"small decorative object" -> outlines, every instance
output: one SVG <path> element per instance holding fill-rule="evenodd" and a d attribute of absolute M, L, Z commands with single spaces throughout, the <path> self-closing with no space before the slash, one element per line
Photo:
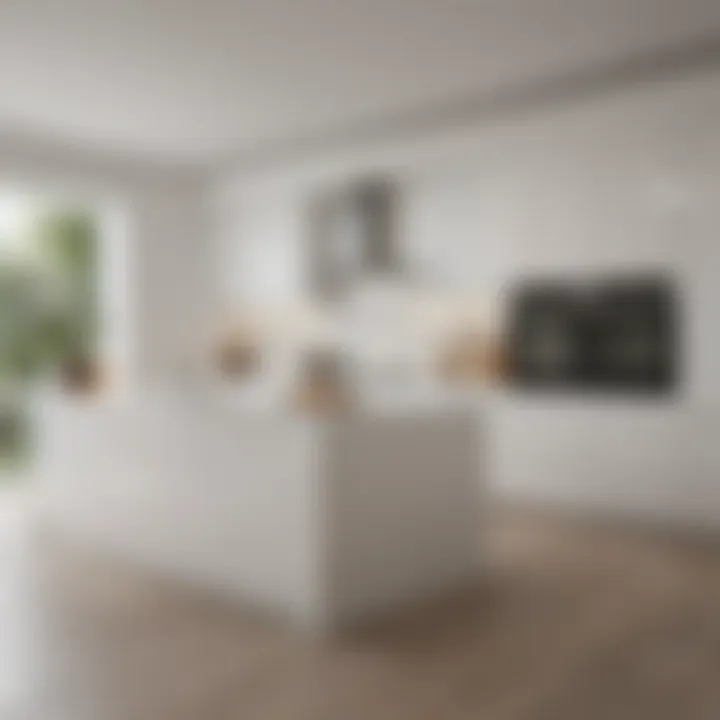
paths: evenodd
<path fill-rule="evenodd" d="M 302 358 L 298 372 L 297 382 L 292 392 L 291 401 L 294 408 L 301 411 L 320 412 L 328 412 L 348 409 L 351 403 L 351 396 L 345 376 L 342 359 L 337 352 L 330 350 L 311 350 Z"/>
<path fill-rule="evenodd" d="M 249 339 L 236 338 L 223 343 L 218 347 L 216 361 L 221 374 L 228 379 L 235 379 L 247 376 L 257 371 L 260 365 L 260 351 Z"/>
<path fill-rule="evenodd" d="M 502 337 L 489 338 L 486 348 L 485 366 L 487 379 L 496 382 L 503 382 L 509 377 L 511 369 L 509 355 L 506 341 Z"/>
<path fill-rule="evenodd" d="M 489 337 L 483 333 L 471 330 L 460 334 L 452 340 L 447 348 L 440 356 L 438 369 L 440 374 L 444 379 L 452 381 L 475 382 L 486 383 L 500 380 L 506 375 L 506 361 L 504 349 L 502 343 Z"/>
<path fill-rule="evenodd" d="M 224 378 L 230 380 L 238 380 L 249 376 L 257 372 L 261 365 L 261 350 L 257 330 L 249 320 L 234 323 L 229 329 L 222 332 L 215 348 L 214 361 L 217 369 Z"/>
<path fill-rule="evenodd" d="M 92 357 L 83 355 L 78 355 L 67 359 L 63 364 L 61 370 L 62 383 L 65 390 L 73 394 L 95 394 L 101 389 L 104 383 L 100 366 Z"/>

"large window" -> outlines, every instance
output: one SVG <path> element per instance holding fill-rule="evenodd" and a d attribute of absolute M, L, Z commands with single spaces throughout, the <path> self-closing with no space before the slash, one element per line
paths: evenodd
<path fill-rule="evenodd" d="M 99 311 L 97 287 L 99 240 L 99 220 L 96 210 L 81 204 L 40 199 L 32 196 L 0 190 L 0 470 L 20 465 L 32 457 L 32 421 L 29 410 L 31 396 L 45 382 L 81 382 L 87 379 L 97 349 Z"/>

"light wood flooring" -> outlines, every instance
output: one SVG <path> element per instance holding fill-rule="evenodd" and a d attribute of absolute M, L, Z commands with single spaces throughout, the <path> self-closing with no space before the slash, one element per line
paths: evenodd
<path fill-rule="evenodd" d="M 377 625 L 326 642 L 314 641 L 231 605 L 148 576 L 115 560 L 70 548 L 47 537 L 31 538 L 13 527 L 0 528 L 0 720 L 674 720 L 720 720 L 720 552 L 709 546 L 693 545 L 649 533 L 631 533 L 532 515 L 500 513 L 490 529 L 486 548 L 488 573 L 477 586 L 458 596 L 438 601 Z"/>

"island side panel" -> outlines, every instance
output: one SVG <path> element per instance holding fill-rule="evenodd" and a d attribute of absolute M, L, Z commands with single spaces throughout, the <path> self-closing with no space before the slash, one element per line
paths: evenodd
<path fill-rule="evenodd" d="M 479 516 L 482 480 L 480 470 L 480 432 L 477 419 L 468 413 L 440 413 L 428 416 L 355 416 L 343 418 L 328 428 L 326 509 L 328 526 L 328 616 L 334 625 L 355 623 L 452 590 L 475 580 L 479 570 Z"/>

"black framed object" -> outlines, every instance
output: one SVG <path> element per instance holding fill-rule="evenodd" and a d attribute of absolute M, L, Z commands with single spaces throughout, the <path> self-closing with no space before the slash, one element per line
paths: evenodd
<path fill-rule="evenodd" d="M 510 321 L 509 334 L 511 375 L 518 386 L 548 389 L 557 388 L 619 392 L 667 392 L 675 387 L 678 377 L 678 299 L 674 284 L 670 278 L 658 275 L 606 277 L 587 281 L 528 280 L 515 284 L 510 301 Z"/>

